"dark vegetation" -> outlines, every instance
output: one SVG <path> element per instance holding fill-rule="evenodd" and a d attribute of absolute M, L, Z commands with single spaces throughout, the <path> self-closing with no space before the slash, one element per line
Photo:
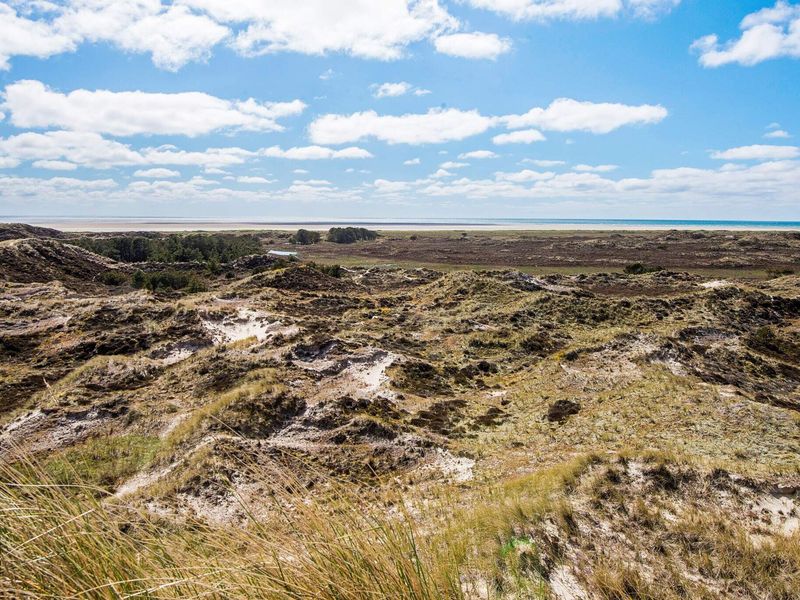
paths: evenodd
<path fill-rule="evenodd" d="M 146 289 L 151 291 L 170 290 L 185 290 L 190 293 L 195 293 L 205 291 L 206 287 L 203 281 L 194 274 L 175 271 L 164 271 L 150 272 L 146 273 L 140 270 L 136 270 L 131 277 L 131 284 L 134 288 L 141 289 Z"/>
<path fill-rule="evenodd" d="M 664 270 L 661 266 L 650 266 L 637 262 L 632 264 L 631 264 L 624 267 L 624 273 L 629 274 L 637 275 L 651 273 L 662 271 Z"/>
<path fill-rule="evenodd" d="M 176 234 L 159 237 L 141 236 L 91 237 L 81 237 L 69 242 L 99 254 L 125 263 L 150 262 L 163 262 L 167 263 L 186 262 L 226 263 L 243 256 L 260 253 L 263 249 L 259 238 L 253 235 L 225 234 Z"/>
<path fill-rule="evenodd" d="M 349 244 L 361 241 L 369 241 L 377 239 L 379 233 L 364 228 L 356 227 L 343 227 L 345 228 L 334 227 L 329 230 L 327 237 L 328 241 L 340 244 Z"/>
<path fill-rule="evenodd" d="M 343 275 L 344 269 L 340 265 L 332 264 L 333 265 L 325 264 L 318 264 L 313 262 L 309 262 L 308 266 L 324 274 L 332 277 L 339 278 Z"/>
<path fill-rule="evenodd" d="M 195 274 L 171 270 L 148 272 L 137 270 L 131 275 L 121 271 L 110 270 L 100 274 L 99 279 L 103 284 L 116 287 L 127 285 L 137 289 L 146 289 L 151 291 L 184 290 L 190 293 L 195 293 L 207 290 L 205 282 Z"/>
<path fill-rule="evenodd" d="M 318 243 L 321 241 L 321 234 L 316 231 L 312 231 L 304 229 L 299 229 L 297 233 L 290 238 L 290 243 L 301 245 L 310 245 Z"/>

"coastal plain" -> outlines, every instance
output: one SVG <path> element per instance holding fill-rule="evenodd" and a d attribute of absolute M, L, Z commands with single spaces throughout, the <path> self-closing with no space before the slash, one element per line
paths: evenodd
<path fill-rule="evenodd" d="M 307 245 L 285 230 L 196 233 L 70 232 L 8 224 L 0 229 L 0 505 L 14 509 L 0 512 L 0 595 L 126 597 L 406 598 L 547 598 L 560 599 L 797 598 L 800 586 L 800 233 L 791 231 L 380 231 L 375 238 L 343 243 L 323 238 Z M 73 567 L 76 552 L 86 552 L 80 574 Z"/>

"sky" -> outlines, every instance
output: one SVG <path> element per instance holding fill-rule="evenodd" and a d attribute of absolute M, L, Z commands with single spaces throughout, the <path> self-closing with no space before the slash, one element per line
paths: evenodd
<path fill-rule="evenodd" d="M 236 0 L 0 0 L 0 216 L 151 217 L 250 219 L 592 218 L 800 220 L 800 3 L 739 0 Z"/>

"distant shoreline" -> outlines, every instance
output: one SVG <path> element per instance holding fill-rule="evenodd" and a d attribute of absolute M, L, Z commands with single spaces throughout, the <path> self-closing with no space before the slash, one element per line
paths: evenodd
<path fill-rule="evenodd" d="M 800 221 L 743 221 L 657 220 L 587 219 L 583 220 L 555 219 L 471 219 L 459 221 L 453 220 L 375 220 L 365 219 L 343 220 L 243 220 L 152 218 L 112 218 L 22 217 L 0 216 L 0 222 L 24 223 L 68 232 L 205 231 L 292 230 L 300 228 L 315 230 L 326 230 L 332 227 L 353 226 L 367 227 L 385 231 L 442 231 L 465 230 L 492 231 L 655 231 L 674 230 L 695 231 L 699 230 L 718 231 L 800 231 Z"/>

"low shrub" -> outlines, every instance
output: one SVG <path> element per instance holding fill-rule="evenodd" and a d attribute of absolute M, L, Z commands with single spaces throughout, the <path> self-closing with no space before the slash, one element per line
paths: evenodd
<path fill-rule="evenodd" d="M 343 244 L 354 243 L 360 241 L 369 241 L 374 240 L 378 237 L 378 233 L 364 228 L 350 227 L 339 228 L 338 226 L 330 229 L 327 235 L 327 240 L 331 242 Z"/>
<path fill-rule="evenodd" d="M 659 266 L 652 266 L 637 262 L 624 267 L 624 272 L 627 274 L 637 275 L 663 271 L 664 269 Z"/>

